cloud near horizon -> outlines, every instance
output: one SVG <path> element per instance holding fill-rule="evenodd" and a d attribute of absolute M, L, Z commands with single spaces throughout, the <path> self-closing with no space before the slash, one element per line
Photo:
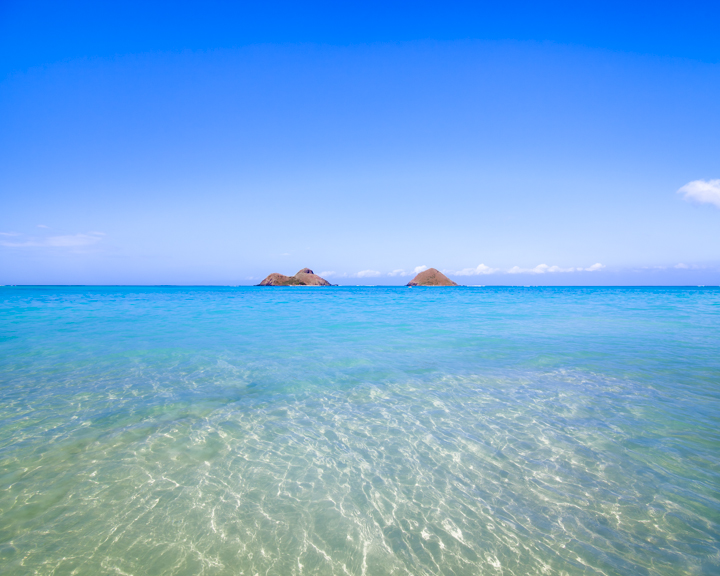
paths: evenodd
<path fill-rule="evenodd" d="M 603 269 L 607 266 L 597 263 L 585 268 L 579 267 L 564 268 L 557 266 L 550 266 L 546 264 L 541 264 L 533 268 L 523 268 L 515 266 L 507 270 L 503 270 L 499 268 L 493 268 L 481 263 L 476 268 L 467 268 L 455 271 L 453 270 L 443 270 L 443 273 L 453 276 L 475 276 L 495 274 L 534 274 L 557 273 L 586 272 L 595 272 Z M 321 272 L 319 275 L 323 277 L 330 277 L 373 278 L 382 276 L 391 277 L 406 277 L 415 275 L 429 268 L 425 265 L 416 267 L 412 272 L 401 269 L 396 269 L 386 273 L 382 273 L 375 270 L 365 270 L 355 273 L 350 274 L 331 271 Z"/>
<path fill-rule="evenodd" d="M 445 271 L 445 273 L 456 276 L 473 276 L 508 273 L 509 274 L 533 274 L 556 273 L 566 273 L 586 271 L 591 272 L 597 271 L 606 267 L 603 264 L 597 263 L 586 268 L 578 267 L 563 268 L 558 266 L 550 266 L 546 264 L 540 264 L 533 268 L 523 268 L 515 266 L 507 270 L 502 270 L 498 268 L 493 268 L 481 263 L 475 268 L 467 268 L 456 271 Z"/>
<path fill-rule="evenodd" d="M 679 263 L 671 267 L 657 267 L 661 269 L 665 269 L 672 268 L 678 270 L 706 270 L 715 268 L 711 265 L 693 264 L 689 265 L 684 263 Z"/>
<path fill-rule="evenodd" d="M 529 273 L 532 274 L 557 273 L 581 272 L 582 271 L 594 272 L 605 268 L 604 264 L 597 263 L 589 267 L 585 268 L 578 267 L 562 268 L 558 266 L 549 266 L 546 264 L 541 264 L 533 268 L 528 269 L 515 266 L 508 270 L 507 272 L 511 274 Z"/>
<path fill-rule="evenodd" d="M 363 278 L 376 277 L 381 276 L 381 272 L 373 270 L 365 270 L 358 272 L 352 276 L 354 276 L 359 278 Z"/>
<path fill-rule="evenodd" d="M 493 274 L 500 271 L 499 269 L 489 267 L 483 264 L 479 264 L 476 268 L 467 268 L 454 272 L 450 271 L 449 273 L 458 276 L 467 276 L 480 275 Z"/>
<path fill-rule="evenodd" d="M 428 266 L 422 265 L 414 268 L 412 272 L 405 271 L 404 269 L 396 269 L 392 271 L 387 273 L 386 276 L 393 277 L 413 276 L 419 273 L 428 269 Z"/>
<path fill-rule="evenodd" d="M 720 209 L 720 179 L 716 179 L 707 181 L 701 180 L 692 181 L 680 188 L 676 193 L 683 194 L 684 200 L 704 204 L 712 204 Z"/>

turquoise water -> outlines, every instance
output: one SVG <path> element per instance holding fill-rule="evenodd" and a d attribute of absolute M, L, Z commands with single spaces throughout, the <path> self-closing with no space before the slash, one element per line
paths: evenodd
<path fill-rule="evenodd" d="M 322 574 L 663 575 L 720 573 L 720 288 L 670 288 L 105 288 L 0 287 L 0 572 L 5 575 L 48 574 L 127 575 Z"/>

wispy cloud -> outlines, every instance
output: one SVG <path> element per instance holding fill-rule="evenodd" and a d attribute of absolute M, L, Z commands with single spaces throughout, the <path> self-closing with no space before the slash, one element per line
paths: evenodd
<path fill-rule="evenodd" d="M 37 226 L 38 228 L 49 229 L 49 226 L 42 224 L 38 224 Z"/>
<path fill-rule="evenodd" d="M 12 237 L 21 235 L 19 234 L 21 233 L 13 232 L 0 232 L 0 236 Z"/>
<path fill-rule="evenodd" d="M 598 263 L 586 268 L 579 267 L 579 268 L 572 267 L 568 268 L 564 268 L 554 265 L 553 267 L 546 264 L 540 264 L 533 268 L 522 268 L 517 265 L 506 271 L 511 274 L 534 274 L 557 273 L 567 273 L 584 271 L 593 272 L 606 268 L 603 264 Z"/>
<path fill-rule="evenodd" d="M 467 276 L 482 275 L 493 274 L 499 271 L 499 269 L 490 267 L 480 263 L 477 267 L 473 268 L 466 268 L 455 272 L 451 271 L 447 272 L 459 276 Z"/>
<path fill-rule="evenodd" d="M 100 242 L 105 234 L 101 232 L 90 232 L 71 235 L 52 236 L 45 238 L 30 238 L 26 240 L 18 241 L 0 241 L 0 245 L 7 247 L 19 248 L 30 247 L 70 248 L 89 246 Z"/>
<path fill-rule="evenodd" d="M 372 270 L 365 270 L 355 273 L 354 275 L 355 277 L 362 278 L 377 277 L 381 275 L 382 274 L 378 271 Z"/>
<path fill-rule="evenodd" d="M 347 277 L 347 273 L 338 273 L 334 271 L 323 271 L 318 274 L 318 275 L 324 278 L 333 277 Z"/>
<path fill-rule="evenodd" d="M 712 269 L 717 267 L 712 265 L 694 264 L 689 265 L 684 263 L 679 263 L 672 267 L 673 268 L 679 270 L 703 270 Z"/>
<path fill-rule="evenodd" d="M 80 234 L 57 236 L 53 236 L 46 239 L 46 245 L 54 247 L 71 247 L 86 246 L 95 244 L 101 240 L 105 233 L 97 232 L 91 232 L 86 234 Z"/>
<path fill-rule="evenodd" d="M 416 275 L 428 269 L 428 266 L 422 265 L 414 268 L 412 272 L 405 271 L 404 269 L 396 269 L 388 273 L 387 272 L 387 276 L 394 277 L 409 276 Z"/>
<path fill-rule="evenodd" d="M 720 209 L 720 179 L 706 181 L 702 180 L 698 180 L 692 181 L 680 188 L 676 193 L 683 194 L 685 200 L 694 202 L 712 204 Z"/>

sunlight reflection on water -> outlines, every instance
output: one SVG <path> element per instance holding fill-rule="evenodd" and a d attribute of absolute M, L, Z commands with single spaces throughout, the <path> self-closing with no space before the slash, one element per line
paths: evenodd
<path fill-rule="evenodd" d="M 720 570 L 720 433 L 720 359 L 720 291 L 668 289 L 462 289 L 446 291 L 365 288 L 316 290 L 135 288 L 7 289 L 0 291 L 3 331 L 0 367 L 0 556 L 4 574 L 599 574 L 712 574 Z"/>

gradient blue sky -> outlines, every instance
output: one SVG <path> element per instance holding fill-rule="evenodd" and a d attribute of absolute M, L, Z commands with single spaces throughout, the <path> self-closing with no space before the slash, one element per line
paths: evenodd
<path fill-rule="evenodd" d="M 717 39 L 720 3 L 502 3 L 275 3 L 1 2 L 0 10 L 0 284 L 254 284 L 271 272 L 293 273 L 306 265 L 342 284 L 406 284 L 416 267 L 435 266 L 465 284 L 720 284 L 720 44 Z"/>

